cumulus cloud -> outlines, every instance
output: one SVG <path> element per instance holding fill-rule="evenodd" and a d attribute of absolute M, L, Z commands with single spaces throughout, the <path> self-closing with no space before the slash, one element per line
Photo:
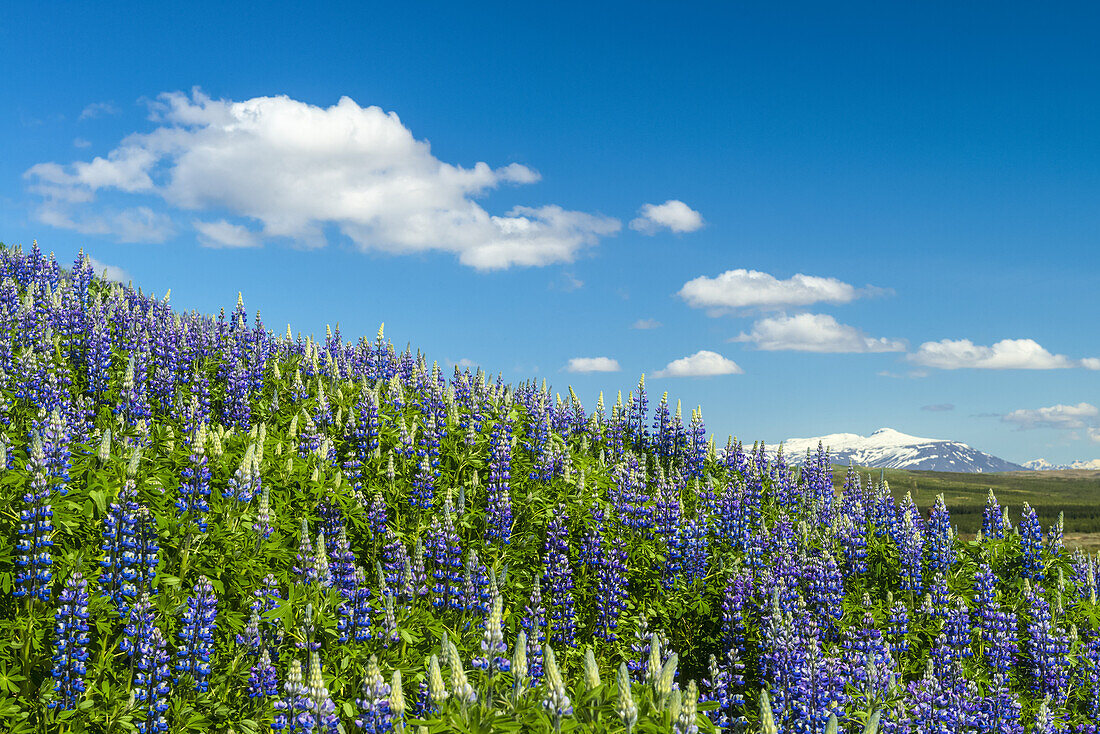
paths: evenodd
<path fill-rule="evenodd" d="M 1035 409 L 1019 409 L 1002 416 L 1002 421 L 1015 424 L 1022 429 L 1045 428 L 1050 428 L 1071 430 L 1089 428 L 1100 414 L 1100 410 L 1094 405 L 1084 402 L 1074 405 L 1067 405 L 1061 404 Z"/>
<path fill-rule="evenodd" d="M 131 278 L 129 273 L 121 267 L 106 264 L 89 255 L 88 258 L 95 274 L 107 280 L 115 282 L 124 283 L 129 282 Z"/>
<path fill-rule="evenodd" d="M 477 200 L 499 186 L 532 184 L 540 179 L 536 170 L 516 163 L 494 168 L 481 161 L 468 168 L 436 159 L 428 142 L 416 139 L 395 113 L 361 106 L 346 96 L 330 107 L 318 107 L 285 96 L 252 98 L 244 101 L 214 100 L 196 90 L 191 94 L 163 93 L 151 107 L 154 131 L 129 135 L 108 155 L 64 166 L 54 162 L 37 164 L 24 173 L 33 190 L 44 198 L 43 212 L 89 207 L 98 193 L 110 191 L 160 199 L 171 208 L 197 213 L 213 211 L 243 221 L 225 223 L 247 228 L 257 239 L 286 238 L 303 247 L 326 245 L 325 227 L 334 227 L 361 249 L 400 254 L 440 251 L 454 253 L 461 263 L 483 270 L 571 261 L 585 248 L 620 230 L 618 219 L 553 205 L 517 206 L 502 214 L 491 214 Z M 57 227 L 80 220 L 68 215 L 51 219 Z M 199 233 L 209 242 L 217 242 L 208 229 Z M 214 234 L 232 232 L 224 226 Z"/>
<path fill-rule="evenodd" d="M 702 227 L 704 223 L 700 213 L 692 209 L 682 201 L 673 199 L 659 205 L 645 204 L 639 210 L 639 216 L 630 222 L 630 228 L 647 235 L 653 235 L 662 229 L 668 229 L 676 233 L 684 233 L 696 231 Z"/>
<path fill-rule="evenodd" d="M 570 359 L 564 369 L 568 372 L 575 373 L 606 372 L 616 372 L 620 371 L 620 366 L 616 359 L 605 357 L 579 357 Z"/>
<path fill-rule="evenodd" d="M 96 102 L 88 105 L 84 108 L 79 116 L 79 120 L 93 119 L 106 116 L 110 116 L 120 114 L 118 109 L 112 102 Z"/>
<path fill-rule="evenodd" d="M 639 319 L 631 325 L 631 329 L 642 330 L 650 330 L 658 328 L 662 325 L 658 320 L 650 318 L 645 319 Z"/>
<path fill-rule="evenodd" d="M 955 409 L 955 405 L 950 403 L 943 403 L 939 404 L 933 404 L 922 406 L 921 410 L 925 411 L 938 412 L 952 411 Z"/>
<path fill-rule="evenodd" d="M 797 274 L 785 280 L 778 279 L 770 274 L 754 270 L 736 269 L 724 272 L 716 277 L 701 276 L 685 283 L 678 294 L 691 307 L 708 309 L 711 316 L 718 316 L 737 309 L 757 308 L 767 310 L 778 310 L 788 307 L 806 306 L 821 302 L 843 305 L 867 293 L 835 278 Z"/>
<path fill-rule="evenodd" d="M 743 333 L 730 341 L 753 343 L 757 349 L 771 351 L 789 350 L 822 353 L 864 353 L 905 351 L 905 345 L 903 341 L 870 337 L 854 327 L 839 323 L 831 315 L 804 313 L 791 316 L 781 315 L 761 319 L 755 322 L 750 333 Z"/>
<path fill-rule="evenodd" d="M 1026 369 L 1033 370 L 1060 369 L 1077 367 L 1096 368 L 1091 366 L 1095 359 L 1074 360 L 1064 355 L 1052 354 L 1032 339 L 1006 339 L 989 346 L 976 345 L 967 339 L 955 340 L 945 339 L 940 341 L 922 343 L 916 352 L 907 356 L 910 361 L 923 366 L 941 369 Z"/>
<path fill-rule="evenodd" d="M 206 247 L 217 248 L 244 248 L 257 247 L 261 245 L 259 237 L 244 226 L 231 223 L 222 218 L 221 220 L 210 222 L 196 220 L 192 223 L 199 234 L 199 243 Z"/>
<path fill-rule="evenodd" d="M 713 351 L 701 350 L 694 354 L 671 362 L 664 368 L 653 373 L 653 377 L 701 377 L 743 373 L 743 369 L 734 362 Z"/>

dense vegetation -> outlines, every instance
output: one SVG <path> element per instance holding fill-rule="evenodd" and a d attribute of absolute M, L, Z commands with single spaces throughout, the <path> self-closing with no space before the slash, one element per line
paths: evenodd
<path fill-rule="evenodd" d="M 1058 525 L 1045 534 L 1029 507 L 1014 525 L 989 495 L 978 540 L 961 542 L 942 499 L 925 516 L 909 498 L 896 503 L 888 486 L 849 472 L 835 490 L 827 454 L 820 452 L 799 468 L 731 440 L 717 451 L 698 410 L 687 420 L 662 397 L 651 414 L 644 381 L 624 400 L 586 412 L 576 396 L 456 370 L 449 378 L 420 354 L 399 353 L 382 337 L 345 344 L 337 330 L 319 341 L 274 335 L 242 307 L 215 317 L 173 311 L 164 299 L 94 278 L 87 258 L 66 270 L 34 250 L 0 250 L 0 448 L 3 525 L 0 541 L 0 721 L 12 731 L 509 731 L 821 731 L 825 730 L 903 732 L 1095 731 L 1100 699 L 1100 643 L 1094 560 L 1063 550 Z"/>

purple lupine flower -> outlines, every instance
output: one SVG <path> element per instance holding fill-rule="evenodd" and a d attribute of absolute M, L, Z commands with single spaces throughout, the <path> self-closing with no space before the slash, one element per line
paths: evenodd
<path fill-rule="evenodd" d="M 902 510 L 902 520 L 896 540 L 901 562 L 901 589 L 918 595 L 923 591 L 922 561 L 924 538 L 916 508 L 911 496 L 907 496 L 907 501 Z"/>
<path fill-rule="evenodd" d="M 867 548 L 866 531 L 862 519 L 862 506 L 857 506 L 854 512 L 841 514 L 835 522 L 835 528 L 842 548 L 844 552 L 845 561 L 843 569 L 846 578 L 867 573 Z"/>
<path fill-rule="evenodd" d="M 482 654 L 472 660 L 472 666 L 487 671 L 491 678 L 496 671 L 507 672 L 510 668 L 511 663 L 507 655 L 507 645 L 504 640 L 502 623 L 503 609 L 503 599 L 498 591 L 493 596 L 491 608 L 484 623 L 485 630 L 481 644 Z"/>
<path fill-rule="evenodd" d="M 310 671 L 307 686 L 309 706 L 308 712 L 312 719 L 312 723 L 306 727 L 307 731 L 314 732 L 318 734 L 338 734 L 339 728 L 339 719 L 335 712 L 336 708 L 323 678 L 319 653 L 315 651 L 310 653 Z"/>
<path fill-rule="evenodd" d="M 542 677 L 542 645 L 545 641 L 545 632 L 547 625 L 547 618 L 546 609 L 542 598 L 540 578 L 536 575 L 533 580 L 532 590 L 520 621 L 521 626 L 527 637 L 527 656 L 530 676 L 533 683 Z"/>
<path fill-rule="evenodd" d="M 154 617 L 153 608 L 148 591 L 142 591 L 136 601 L 129 606 L 122 636 L 119 645 L 120 651 L 129 657 L 135 657 L 142 641 L 147 639 L 154 625 Z"/>
<path fill-rule="evenodd" d="M 318 578 L 317 559 L 309 533 L 309 524 L 306 518 L 302 517 L 298 551 L 296 557 L 296 564 L 292 567 L 292 571 L 299 583 L 308 584 L 315 582 Z"/>
<path fill-rule="evenodd" d="M 1003 539 L 1005 534 L 1002 510 L 991 488 L 988 493 L 987 500 L 983 510 L 983 515 L 982 532 L 984 537 L 988 539 Z"/>
<path fill-rule="evenodd" d="M 511 475 L 511 454 L 512 426 L 506 418 L 494 425 L 490 439 L 490 455 L 489 478 L 487 487 L 486 534 L 487 541 L 498 540 L 508 545 L 512 524 L 512 507 L 510 495 Z"/>
<path fill-rule="evenodd" d="M 343 464 L 354 490 L 362 489 L 363 471 L 379 446 L 379 411 L 372 391 L 364 389 L 364 393 L 349 421 L 348 434 L 347 458 Z"/>
<path fill-rule="evenodd" d="M 946 507 L 944 496 L 940 494 L 930 512 L 926 548 L 929 559 L 929 570 L 933 573 L 947 573 L 955 560 L 955 551 L 953 547 L 949 512 Z"/>
<path fill-rule="evenodd" d="M 239 465 L 232 477 L 228 480 L 226 490 L 222 495 L 227 499 L 235 499 L 244 503 L 249 503 L 254 495 L 257 478 L 255 472 L 255 444 L 249 444 Z"/>
<path fill-rule="evenodd" d="M 261 489 L 257 512 L 257 518 L 252 527 L 261 540 L 265 541 L 269 539 L 274 530 L 271 520 L 270 493 L 269 487 L 265 486 Z"/>
<path fill-rule="evenodd" d="M 133 689 L 134 700 L 141 704 L 139 708 L 143 719 L 137 723 L 140 734 L 162 734 L 168 731 L 168 723 L 165 716 L 168 706 L 168 700 L 171 690 L 169 663 L 170 659 L 164 634 L 154 625 L 150 624 L 147 634 L 139 640 L 134 663 L 135 671 Z"/>
<path fill-rule="evenodd" d="M 412 507 L 427 510 L 433 506 L 435 474 L 426 456 L 421 462 L 413 482 L 412 490 L 409 501 Z"/>
<path fill-rule="evenodd" d="M 42 435 L 43 450 L 48 478 L 48 483 L 62 496 L 67 495 L 67 486 L 70 479 L 69 472 L 71 461 L 69 445 L 71 439 L 62 411 L 54 409 L 44 427 Z"/>
<path fill-rule="evenodd" d="M 427 532 L 427 554 L 431 561 L 431 575 L 434 580 L 432 587 L 432 605 L 438 608 L 448 607 L 461 610 L 463 604 L 461 586 L 463 579 L 463 566 L 460 542 L 448 504 L 445 508 L 443 523 L 436 515 Z"/>
<path fill-rule="evenodd" d="M 210 660 L 214 648 L 213 641 L 213 634 L 216 628 L 217 600 L 211 583 L 204 575 L 196 582 L 183 615 L 182 626 L 178 634 L 179 646 L 175 668 L 176 675 L 175 682 L 178 686 L 181 676 L 190 676 L 196 689 L 204 692 L 208 690 L 207 679 L 211 671 Z"/>
<path fill-rule="evenodd" d="M 367 518 L 371 528 L 376 535 L 382 535 L 386 533 L 388 526 L 388 509 L 381 490 L 376 490 L 373 495 L 372 501 L 367 514 Z"/>
<path fill-rule="evenodd" d="M 309 691 L 304 682 L 301 664 L 299 660 L 292 658 L 284 685 L 283 697 L 274 702 L 275 716 L 271 726 L 273 731 L 282 732 L 289 734 L 307 733 L 312 731 L 312 720 L 310 714 L 311 705 L 309 695 Z"/>
<path fill-rule="evenodd" d="M 467 555 L 467 560 L 464 570 L 462 608 L 466 611 L 476 610 L 488 614 L 491 597 L 488 569 L 480 563 L 476 551 L 470 550 Z"/>
<path fill-rule="evenodd" d="M 248 694 L 251 699 L 260 698 L 272 699 L 278 696 L 278 674 L 266 647 L 261 650 L 258 660 L 250 669 L 250 674 L 248 684 Z"/>
<path fill-rule="evenodd" d="M 974 595 L 978 616 L 978 629 L 987 662 L 996 673 L 1006 675 L 1012 670 L 1018 649 L 1016 614 L 1003 609 L 996 595 L 996 576 L 988 564 L 983 564 L 975 574 Z"/>
<path fill-rule="evenodd" d="M 613 641 L 619 638 L 617 632 L 622 615 L 625 609 L 628 596 L 627 579 L 627 554 L 624 539 L 620 536 L 608 536 L 607 550 L 599 554 L 596 600 L 597 606 L 597 628 L 595 634 L 603 640 Z"/>
<path fill-rule="evenodd" d="M 701 406 L 692 411 L 692 419 L 690 429 L 690 444 L 687 462 L 688 475 L 702 479 L 704 475 L 704 464 L 707 453 L 707 441 Z"/>
<path fill-rule="evenodd" d="M 549 523 L 544 547 L 545 579 L 548 587 L 549 603 L 549 638 L 551 642 L 558 642 L 572 647 L 576 644 L 575 636 L 576 624 L 574 598 L 574 576 L 570 561 L 567 524 L 569 519 L 563 507 L 559 507 Z"/>
<path fill-rule="evenodd" d="M 806 588 L 806 601 L 808 608 L 815 612 L 824 631 L 830 633 L 835 631 L 843 614 L 843 602 L 844 596 L 843 577 L 834 556 L 829 552 L 822 557 L 813 558 L 807 567 L 804 581 Z"/>
<path fill-rule="evenodd" d="M 136 492 L 134 480 L 129 478 L 120 491 L 116 501 L 111 502 L 104 517 L 104 525 L 101 567 L 105 570 L 100 579 L 101 590 L 124 618 L 126 615 L 126 606 L 136 593 L 134 581 L 137 576 L 138 557 L 135 539 L 139 505 L 135 500 Z"/>
<path fill-rule="evenodd" d="M 950 605 L 942 631 L 933 643 L 932 658 L 939 678 L 945 682 L 958 688 L 964 683 L 964 677 L 962 667 L 964 661 L 972 656 L 971 639 L 972 630 L 969 613 L 966 603 L 961 599 L 956 599 L 955 603 Z"/>
<path fill-rule="evenodd" d="M 1042 531 L 1035 510 L 1025 501 L 1022 517 L 1018 527 L 1019 531 L 1022 554 L 1022 562 L 1021 577 L 1038 582 L 1043 578 Z"/>
<path fill-rule="evenodd" d="M 393 716 L 390 705 L 391 688 L 382 675 L 375 655 L 371 655 L 367 665 L 361 688 L 361 697 L 357 699 L 358 713 L 355 719 L 356 727 L 367 734 L 382 734 L 393 729 Z"/>
<path fill-rule="evenodd" d="M 205 453 L 206 427 L 201 423 L 192 436 L 189 464 L 181 472 L 181 481 L 179 487 L 179 496 L 175 504 L 178 515 L 185 516 L 194 523 L 200 533 L 205 533 L 207 528 L 206 514 L 209 510 L 208 498 L 210 494 L 210 480 L 211 474 Z"/>
<path fill-rule="evenodd" d="M 87 583 L 79 571 L 75 571 L 67 581 L 61 593 L 56 619 L 56 631 L 52 673 L 54 681 L 54 693 L 48 707 L 68 711 L 74 710 L 85 689 L 84 678 L 88 656 L 87 647 L 89 641 L 88 630 L 88 602 Z"/>
<path fill-rule="evenodd" d="M 20 513 L 19 539 L 14 547 L 18 554 L 15 561 L 16 568 L 14 596 L 47 601 L 50 595 L 51 568 L 52 562 L 49 549 L 53 544 L 51 539 L 53 514 L 49 501 L 50 490 L 47 474 L 46 460 L 41 437 L 36 433 L 32 439 L 27 471 L 30 477 L 24 499 L 24 508 Z"/>
<path fill-rule="evenodd" d="M 890 650 L 899 668 L 902 661 L 909 648 L 909 609 L 902 600 L 893 601 L 892 595 L 889 591 L 887 595 L 888 613 L 885 628 L 885 636 Z"/>
<path fill-rule="evenodd" d="M 1050 605 L 1043 594 L 1043 589 L 1036 584 L 1026 596 L 1029 606 L 1029 618 L 1026 626 L 1027 634 L 1025 642 L 1026 666 L 1031 682 L 1031 687 L 1037 697 L 1051 696 L 1059 706 L 1065 702 L 1069 673 L 1068 669 L 1069 637 L 1057 628 L 1053 620 Z"/>
<path fill-rule="evenodd" d="M 353 596 L 357 586 L 356 575 L 356 557 L 350 546 L 345 528 L 341 523 L 337 530 L 336 541 L 330 554 L 330 567 L 333 579 L 333 585 L 344 599 L 349 599 Z"/>
<path fill-rule="evenodd" d="M 974 717 L 975 730 L 981 734 L 1023 734 L 1024 728 L 1020 721 L 1022 707 L 1016 695 L 1009 688 L 1007 675 L 999 672 L 994 674 L 989 695 L 982 698 Z"/>

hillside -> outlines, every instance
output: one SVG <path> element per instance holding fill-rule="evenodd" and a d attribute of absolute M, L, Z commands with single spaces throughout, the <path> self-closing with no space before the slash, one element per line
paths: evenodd
<path fill-rule="evenodd" d="M 35 246 L 30 252 L 0 247 L 0 505 L 0 719 L 11 732 L 317 732 L 761 732 L 1048 732 L 1053 719 L 1080 733 L 1100 718 L 1100 616 L 1093 559 L 1065 549 L 1062 534 L 1020 501 L 1061 487 L 1084 503 L 1093 479 L 882 471 L 836 475 L 823 453 L 799 468 L 729 440 L 720 453 L 696 410 L 685 425 L 664 398 L 650 411 L 643 378 L 623 403 L 583 406 L 573 392 L 530 382 L 511 385 L 457 367 L 449 376 L 420 352 L 396 350 L 383 334 L 346 343 L 337 329 L 321 340 L 276 335 L 239 303 L 217 317 L 174 311 L 168 301 L 94 278 L 87 258 L 64 270 Z M 955 536 L 954 523 L 979 513 L 978 481 L 996 486 L 1005 503 L 982 491 L 982 540 Z M 930 499 L 937 486 L 953 503 Z"/>

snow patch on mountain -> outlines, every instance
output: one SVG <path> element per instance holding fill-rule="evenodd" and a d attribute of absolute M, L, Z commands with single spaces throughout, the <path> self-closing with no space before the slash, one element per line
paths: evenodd
<path fill-rule="evenodd" d="M 891 428 L 882 428 L 867 436 L 850 433 L 840 433 L 810 438 L 793 438 L 783 442 L 784 455 L 793 463 L 800 463 L 808 452 L 815 454 L 820 443 L 829 451 L 833 463 L 848 463 L 877 468 L 962 472 L 993 472 L 1023 470 L 1022 466 L 980 451 L 960 442 L 943 439 L 923 438 L 906 434 Z"/>
<path fill-rule="evenodd" d="M 1024 468 L 1039 471 L 1081 470 L 1100 470 L 1100 459 L 1086 460 L 1079 460 L 1066 464 L 1054 464 L 1042 458 L 1038 458 L 1023 463 Z"/>

